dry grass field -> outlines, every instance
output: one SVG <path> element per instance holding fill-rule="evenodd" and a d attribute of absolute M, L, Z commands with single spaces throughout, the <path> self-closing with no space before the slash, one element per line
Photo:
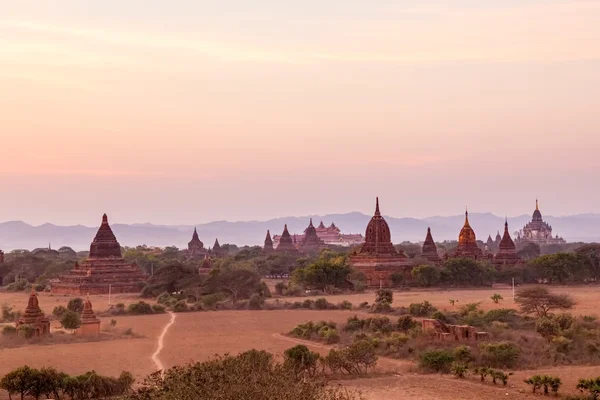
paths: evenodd
<path fill-rule="evenodd" d="M 298 324 L 311 320 L 328 320 L 343 322 L 356 311 L 279 310 L 275 311 L 226 311 L 177 314 L 175 322 L 164 337 L 164 347 L 159 356 L 165 367 L 209 359 L 216 354 L 235 353 L 253 348 L 266 350 L 278 354 L 300 341 L 281 336 Z M 154 365 L 151 358 L 162 330 L 169 320 L 169 315 L 115 317 L 119 328 L 130 328 L 142 338 L 86 343 L 51 345 L 36 345 L 18 348 L 0 348 L 0 375 L 24 363 L 34 367 L 50 365 L 73 374 L 93 369 L 102 374 L 116 375 L 122 370 L 129 370 L 139 379 L 153 371 Z M 468 399 L 533 398 L 522 379 L 538 373 L 546 373 L 558 376 L 564 381 L 563 393 L 572 392 L 578 378 L 600 376 L 600 367 L 565 367 L 533 371 L 520 371 L 513 376 L 508 387 L 481 384 L 474 379 L 458 380 L 448 376 L 430 375 L 426 376 L 415 374 L 413 363 L 382 358 L 378 368 L 387 375 L 340 382 L 350 388 L 361 390 L 367 399 L 387 400 L 403 398 L 418 399 Z M 465 303 L 482 302 L 483 309 L 515 307 L 510 287 L 498 287 L 489 289 L 457 290 L 415 290 L 394 293 L 394 306 L 403 306 L 427 300 L 440 309 L 454 309 Z M 597 305 L 600 301 L 600 288 L 590 287 L 559 287 L 551 289 L 557 292 L 568 292 L 576 298 L 577 305 L 573 312 L 577 314 L 598 314 Z M 8 304 L 23 311 L 28 297 L 28 293 L 0 293 L 0 304 Z M 347 299 L 356 305 L 364 301 L 373 302 L 375 296 L 373 292 L 363 294 L 326 296 L 330 302 L 337 303 Z M 58 304 L 66 305 L 70 297 L 40 294 L 40 305 L 48 314 Z M 96 311 L 108 309 L 108 296 L 90 296 Z M 139 301 L 135 296 L 116 295 L 112 299 L 112 303 L 127 303 Z M 322 353 L 328 351 L 328 346 L 304 341 L 314 350 Z M 498 304 L 494 304 L 490 298 L 496 292 L 505 298 Z M 286 298 L 286 301 L 305 300 L 301 298 Z M 449 299 L 458 300 L 455 306 L 450 305 Z M 108 325 L 110 318 L 104 318 L 103 325 Z"/>

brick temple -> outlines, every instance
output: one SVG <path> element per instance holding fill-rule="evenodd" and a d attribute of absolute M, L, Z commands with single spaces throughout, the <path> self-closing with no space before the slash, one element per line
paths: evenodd
<path fill-rule="evenodd" d="M 507 219 L 505 219 L 505 226 L 504 233 L 499 245 L 499 250 L 493 259 L 493 262 L 496 266 L 513 265 L 517 264 L 521 262 L 521 260 L 517 254 L 515 244 L 510 235 L 509 232 Z"/>
<path fill-rule="evenodd" d="M 400 273 L 410 280 L 410 272 L 412 268 L 412 263 L 402 251 L 398 252 L 392 244 L 390 228 L 380 212 L 378 197 L 377 199 L 375 212 L 367 227 L 365 235 L 365 242 L 358 253 L 354 253 L 351 258 L 351 262 L 354 268 L 364 273 L 366 277 L 366 282 L 369 287 L 388 287 L 392 285 L 391 274 Z"/>
<path fill-rule="evenodd" d="M 39 306 L 39 303 L 37 295 L 33 287 L 25 311 L 16 323 L 16 329 L 23 325 L 29 325 L 35 329 L 35 336 L 44 336 L 50 334 L 50 321 L 44 314 Z"/>
<path fill-rule="evenodd" d="M 465 212 L 465 221 L 462 229 L 459 234 L 458 245 L 452 257 L 463 257 L 477 259 L 483 258 L 483 251 L 478 247 L 475 233 L 469 223 L 468 214 L 468 211 Z"/>
<path fill-rule="evenodd" d="M 428 226 L 426 238 L 423 244 L 421 258 L 429 262 L 436 263 L 440 262 L 441 260 L 437 250 L 437 247 L 434 241 L 431 232 L 431 230 Z"/>
<path fill-rule="evenodd" d="M 316 234 L 324 243 L 326 245 L 349 247 L 360 245 L 365 242 L 362 234 L 348 234 L 342 233 L 339 227 L 338 227 L 332 222 L 330 226 L 325 226 L 322 220 L 319 225 L 315 229 Z M 298 245 L 305 239 L 306 231 L 305 233 L 296 235 L 296 233 L 294 236 Z M 281 239 L 281 235 L 273 235 L 272 240 L 275 248 L 277 247 Z"/>
<path fill-rule="evenodd" d="M 90 300 L 88 295 L 84 304 L 83 310 L 81 314 L 81 323 L 79 327 L 76 332 L 78 335 L 91 336 L 95 336 L 100 334 L 100 321 L 95 315 L 92 308 L 92 304 Z"/>
<path fill-rule="evenodd" d="M 52 293 L 79 295 L 92 294 L 109 294 L 109 286 L 112 293 L 135 293 L 140 292 L 145 283 L 147 276 L 135 262 L 131 264 L 123 259 L 120 246 L 109 224 L 105 213 L 101 225 L 90 247 L 90 253 L 88 258 L 80 264 L 76 262 L 75 267 L 67 273 L 59 277 L 59 282 L 52 284 Z"/>

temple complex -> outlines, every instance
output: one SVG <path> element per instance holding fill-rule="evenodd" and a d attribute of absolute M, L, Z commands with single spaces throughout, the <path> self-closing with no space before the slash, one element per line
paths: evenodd
<path fill-rule="evenodd" d="M 272 239 L 269 230 L 267 230 L 266 238 L 265 238 L 263 250 L 268 253 L 270 253 L 274 251 L 274 248 Z"/>
<path fill-rule="evenodd" d="M 298 254 L 299 252 L 294 243 L 294 241 L 289 233 L 288 228 L 286 223 L 283 232 L 279 239 L 278 244 L 276 248 L 276 252 L 281 253 Z"/>
<path fill-rule="evenodd" d="M 39 303 L 37 295 L 33 287 L 25 311 L 16 323 L 16 329 L 23 325 L 29 325 L 35 329 L 35 336 L 42 336 L 50 334 L 50 322 L 39 307 Z"/>
<path fill-rule="evenodd" d="M 422 252 L 421 257 L 430 262 L 436 263 L 441 261 L 440 257 L 437 251 L 437 247 L 432 237 L 431 230 L 428 226 L 426 238 L 422 247 Z"/>
<path fill-rule="evenodd" d="M 532 220 L 524 226 L 521 232 L 519 232 L 517 239 L 519 241 L 528 241 L 540 244 L 557 244 L 566 243 L 565 240 L 557 235 L 553 238 L 552 233 L 552 227 L 543 220 L 539 207 L 538 201 L 536 198 L 536 208 L 532 216 Z"/>
<path fill-rule="evenodd" d="M 310 253 L 315 254 L 326 248 L 325 242 L 317 235 L 317 231 L 313 224 L 312 217 L 309 222 L 309 226 L 305 229 L 304 234 L 302 239 L 297 246 L 299 250 L 303 253 Z"/>
<path fill-rule="evenodd" d="M 412 267 L 411 263 L 407 256 L 402 252 L 398 252 L 394 247 L 391 240 L 391 233 L 388 225 L 380 212 L 378 199 L 377 198 L 375 212 L 367 227 L 365 235 L 365 242 L 362 246 L 358 254 L 354 253 L 351 258 L 351 262 L 354 268 L 364 273 L 369 287 L 388 287 L 392 285 L 391 274 L 399 273 L 409 278 Z"/>
<path fill-rule="evenodd" d="M 52 292 L 55 293 L 76 295 L 95 294 L 119 293 L 140 292 L 145 283 L 147 276 L 136 263 L 130 264 L 123 259 L 120 246 L 108 222 L 106 214 L 104 214 L 101 225 L 90 247 L 89 257 L 81 264 L 76 262 L 74 268 L 67 273 L 59 276 L 59 282 L 52 284 Z"/>
<path fill-rule="evenodd" d="M 95 315 L 93 311 L 91 302 L 88 295 L 84 304 L 84 308 L 81 315 L 81 324 L 76 333 L 80 335 L 87 335 L 92 336 L 100 334 L 100 321 Z"/>
<path fill-rule="evenodd" d="M 317 228 L 315 228 L 317 236 L 323 241 L 325 245 L 331 245 L 347 247 L 352 247 L 364 243 L 364 238 L 362 234 L 345 234 L 333 223 L 329 226 L 326 227 L 322 221 L 321 221 Z M 275 247 L 277 247 L 281 236 L 275 234 L 272 239 Z M 297 242 L 302 242 L 304 239 L 304 234 L 300 235 L 295 235 Z"/>
<path fill-rule="evenodd" d="M 464 257 L 477 259 L 483 257 L 483 252 L 478 246 L 476 242 L 476 237 L 475 233 L 471 227 L 469 223 L 468 216 L 468 211 L 465 212 L 465 220 L 464 225 L 460 232 L 458 241 L 458 245 L 452 257 Z"/>
<path fill-rule="evenodd" d="M 520 259 L 516 252 L 515 245 L 509 233 L 508 228 L 508 223 L 505 219 L 505 227 L 503 236 L 499 245 L 499 251 L 495 256 L 493 260 L 494 264 L 501 265 L 513 265 L 519 263 Z"/>
<path fill-rule="evenodd" d="M 204 244 L 199 238 L 196 228 L 195 227 L 191 240 L 188 244 L 188 255 L 191 257 L 202 257 L 208 254 L 208 250 L 204 248 Z"/>

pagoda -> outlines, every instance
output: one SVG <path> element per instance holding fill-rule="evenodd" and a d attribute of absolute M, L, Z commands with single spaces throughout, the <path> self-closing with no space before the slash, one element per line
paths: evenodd
<path fill-rule="evenodd" d="M 345 234 L 333 223 L 329 226 L 327 226 L 321 221 L 317 228 L 315 228 L 317 236 L 323 241 L 325 245 L 330 245 L 346 247 L 352 247 L 364 243 L 364 238 L 362 234 Z M 293 235 L 300 244 L 304 240 L 305 234 Z M 277 247 L 280 239 L 280 235 L 274 235 L 273 238 L 274 247 Z"/>
<path fill-rule="evenodd" d="M 268 253 L 270 253 L 274 251 L 273 242 L 269 230 L 267 230 L 266 238 L 265 238 L 263 250 Z"/>
<path fill-rule="evenodd" d="M 192 257 L 201 257 L 205 256 L 208 252 L 204 247 L 203 242 L 199 238 L 196 228 L 195 227 L 191 240 L 188 244 L 188 255 Z"/>
<path fill-rule="evenodd" d="M 543 220 L 539 207 L 538 201 L 536 198 L 536 207 L 532 217 L 532 220 L 523 227 L 522 234 L 519 234 L 517 240 L 528 241 L 540 244 L 561 244 L 566 242 L 563 238 L 559 238 L 557 234 L 554 238 L 552 235 L 552 227 Z"/>
<path fill-rule="evenodd" d="M 453 255 L 455 257 L 464 257 L 477 259 L 483 257 L 483 252 L 478 246 L 476 242 L 476 237 L 475 233 L 471 227 L 469 223 L 468 216 L 468 210 L 465 213 L 465 220 L 464 225 L 460 232 L 459 236 L 458 245 Z"/>
<path fill-rule="evenodd" d="M 90 336 L 99 335 L 100 331 L 100 321 L 95 315 L 93 311 L 91 302 L 88 295 L 84 304 L 83 311 L 81 315 L 81 325 L 77 330 L 77 334 L 82 335 Z"/>
<path fill-rule="evenodd" d="M 276 249 L 276 252 L 281 253 L 295 254 L 299 253 L 299 252 L 294 243 L 294 241 L 289 233 L 287 223 L 284 227 L 284 231 L 280 237 L 279 243 Z"/>
<path fill-rule="evenodd" d="M 222 257 L 226 255 L 226 253 L 225 249 L 222 248 L 218 240 L 218 238 L 216 238 L 214 244 L 212 248 L 212 253 L 214 257 Z"/>
<path fill-rule="evenodd" d="M 498 252 L 495 256 L 493 260 L 494 264 L 507 265 L 513 265 L 519 263 L 520 259 L 516 252 L 515 244 L 512 239 L 509 233 L 507 219 L 505 219 L 505 227 L 503 236 L 500 243 Z"/>
<path fill-rule="evenodd" d="M 301 241 L 299 245 L 299 250 L 303 253 L 317 253 L 326 247 L 325 243 L 317 234 L 317 232 L 313 224 L 312 218 L 311 218 L 308 226 L 304 232 L 304 236 Z"/>
<path fill-rule="evenodd" d="M 23 315 L 17 320 L 16 325 L 17 330 L 21 325 L 29 325 L 35 329 L 35 336 L 42 336 L 50 334 L 50 321 L 44 314 L 39 306 L 39 303 L 37 295 L 34 289 L 32 288 L 27 307 Z"/>
<path fill-rule="evenodd" d="M 423 258 L 430 262 L 437 263 L 441 261 L 441 260 L 437 251 L 437 247 L 432 237 L 431 231 L 428 226 L 426 238 L 422 247 L 422 251 L 421 258 Z"/>
<path fill-rule="evenodd" d="M 399 273 L 405 275 L 406 279 L 410 279 L 411 264 L 407 256 L 402 252 L 398 252 L 394 247 L 391 240 L 391 232 L 387 223 L 380 212 L 378 197 L 377 199 L 375 212 L 366 229 L 365 238 L 365 242 L 362 246 L 358 254 L 354 253 L 351 257 L 351 262 L 354 268 L 364 273 L 369 287 L 388 287 L 392 285 L 392 281 L 391 276 L 395 273 Z"/>
<path fill-rule="evenodd" d="M 52 285 L 52 293 L 77 295 L 92 294 L 122 293 L 135 293 L 140 292 L 145 283 L 147 276 L 136 263 L 130 264 L 123 259 L 120 246 L 108 222 L 106 214 L 104 214 L 101 225 L 90 247 L 89 257 L 82 263 L 75 263 L 75 267 L 66 274 L 59 276 L 59 282 Z"/>

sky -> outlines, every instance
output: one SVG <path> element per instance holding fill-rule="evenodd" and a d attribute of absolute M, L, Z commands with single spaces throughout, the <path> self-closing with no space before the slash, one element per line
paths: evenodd
<path fill-rule="evenodd" d="M 418 217 L 461 214 L 467 204 L 472 211 L 509 215 L 531 214 L 537 196 L 544 214 L 557 216 L 600 211 L 600 1 L 594 0 L 316 0 L 125 0 L 0 0 L 0 221 L 95 225 L 104 211 L 113 221 L 127 223 L 188 224 L 222 220 L 260 220 L 286 216 L 360 211 L 371 214 L 378 195 L 385 215 Z"/>

